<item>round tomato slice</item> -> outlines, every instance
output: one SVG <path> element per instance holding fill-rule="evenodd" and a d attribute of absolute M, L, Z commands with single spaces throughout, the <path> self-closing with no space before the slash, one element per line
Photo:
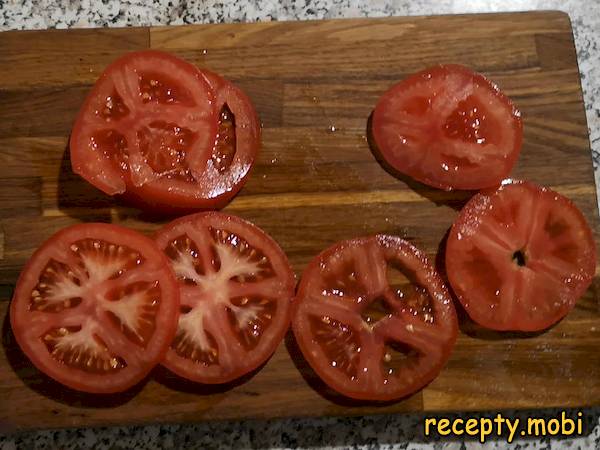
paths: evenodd
<path fill-rule="evenodd" d="M 331 388 L 346 396 L 363 400 L 387 401 L 401 398 L 419 390 L 435 378 L 447 361 L 457 336 L 457 319 L 452 301 L 444 284 L 423 253 L 406 241 L 394 236 L 379 235 L 340 242 L 321 253 L 309 265 L 303 274 L 296 299 L 292 322 L 293 331 L 302 353 L 315 371 Z"/>
<path fill-rule="evenodd" d="M 157 233 L 156 240 L 169 259 L 179 281 L 181 303 L 178 330 L 163 363 L 169 370 L 184 378 L 201 383 L 215 384 L 229 382 L 257 368 L 269 358 L 281 341 L 289 325 L 291 302 L 294 293 L 295 279 L 286 256 L 275 241 L 254 225 L 234 216 L 214 212 L 196 214 L 180 218 L 170 223 Z"/>
<path fill-rule="evenodd" d="M 582 214 L 570 200 L 549 189 L 540 187 L 528 182 L 507 182 L 498 188 L 480 192 L 466 204 L 450 231 L 446 254 L 446 265 L 451 286 L 470 317 L 484 327 L 497 330 L 534 331 L 545 329 L 566 315 L 591 283 L 596 268 L 596 250 L 592 232 Z"/>
<path fill-rule="evenodd" d="M 155 51 L 142 51 L 127 54 L 108 66 L 85 101 L 77 118 L 70 138 L 70 151 L 73 170 L 108 195 L 123 194 L 140 205 L 167 210 L 222 207 L 240 189 L 253 162 L 258 148 L 259 135 L 253 136 L 252 146 L 238 144 L 250 138 L 246 128 L 249 121 L 257 128 L 258 120 L 251 105 L 239 109 L 216 102 L 220 95 L 195 66 L 167 53 Z M 222 161 L 223 141 L 231 154 L 230 160 Z M 239 90 L 231 88 L 234 104 Z M 241 132 L 236 125 L 236 119 L 245 128 Z M 240 97 L 249 104 L 247 97 L 240 93 Z M 222 85 L 231 86 L 227 81 Z"/>
<path fill-rule="evenodd" d="M 175 278 L 165 257 L 152 240 L 134 231 L 115 225 L 91 223 L 71 226 L 55 234 L 38 249 L 27 263 L 18 280 L 10 308 L 11 325 L 18 344 L 36 367 L 57 381 L 74 389 L 94 393 L 110 393 L 123 391 L 139 382 L 163 357 L 176 331 L 179 295 Z"/>
<path fill-rule="evenodd" d="M 372 132 L 379 151 L 388 164 L 398 171 L 435 188 L 473 190 L 497 185 L 509 174 L 517 159 L 522 145 L 522 122 L 519 112 L 508 98 L 500 92 L 497 86 L 483 76 L 459 65 L 439 65 L 415 74 L 395 85 L 385 92 L 377 104 L 372 117 Z"/>

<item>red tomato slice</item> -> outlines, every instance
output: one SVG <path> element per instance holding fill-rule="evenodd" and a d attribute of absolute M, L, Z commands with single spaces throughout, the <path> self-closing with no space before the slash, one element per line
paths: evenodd
<path fill-rule="evenodd" d="M 443 189 L 478 189 L 497 185 L 508 176 L 518 157 L 522 143 L 522 122 L 519 112 L 508 98 L 500 92 L 497 86 L 483 76 L 459 65 L 439 65 L 415 74 L 393 86 L 381 97 L 373 113 L 372 130 L 378 149 L 383 157 L 394 169 L 430 186 Z"/>
<path fill-rule="evenodd" d="M 153 241 L 138 233 L 120 226 L 94 223 L 71 226 L 55 234 L 36 251 L 23 270 L 17 283 L 10 309 L 11 325 L 18 344 L 36 367 L 59 382 L 74 389 L 94 393 L 111 393 L 125 390 L 143 379 L 163 357 L 176 331 L 179 297 L 176 281 L 165 257 Z"/>
<path fill-rule="evenodd" d="M 251 122 L 254 132 L 258 127 L 258 119 L 246 96 L 223 80 L 231 93 L 227 98 L 235 107 L 219 104 L 216 100 L 222 97 L 195 66 L 167 53 L 155 51 L 142 51 L 127 54 L 109 65 L 96 83 L 83 105 L 75 123 L 70 140 L 71 159 L 73 170 L 108 195 L 122 194 L 140 204 L 166 210 L 222 207 L 240 190 L 254 160 L 259 144 L 259 133 L 252 135 L 246 129 Z M 229 143 L 230 160 L 222 162 L 220 154 L 223 139 Z M 244 126 L 243 132 L 236 126 L 236 122 Z"/>
<path fill-rule="evenodd" d="M 447 243 L 446 262 L 448 276 L 453 290 L 471 318 L 482 326 L 497 330 L 534 331 L 545 329 L 566 315 L 591 283 L 596 268 L 596 251 L 593 235 L 583 215 L 571 201 L 550 189 L 540 187 L 528 182 L 512 182 L 477 194 L 466 204 L 452 227 Z"/>
<path fill-rule="evenodd" d="M 156 240 L 168 257 L 179 281 L 181 304 L 178 331 L 162 364 L 180 376 L 196 382 L 215 384 L 229 382 L 257 368 L 269 358 L 281 341 L 289 325 L 291 304 L 295 285 L 294 276 L 286 256 L 276 242 L 256 226 L 237 217 L 215 212 L 196 214 L 180 218 L 170 223 L 157 233 Z"/>
<path fill-rule="evenodd" d="M 423 253 L 409 243 L 397 237 L 379 235 L 340 242 L 321 253 L 309 265 L 303 274 L 297 295 L 292 322 L 293 331 L 302 353 L 315 371 L 329 386 L 343 395 L 357 399 L 384 401 L 401 398 L 419 390 L 436 377 L 449 357 L 457 335 L 457 319 L 452 301 L 444 284 Z"/>

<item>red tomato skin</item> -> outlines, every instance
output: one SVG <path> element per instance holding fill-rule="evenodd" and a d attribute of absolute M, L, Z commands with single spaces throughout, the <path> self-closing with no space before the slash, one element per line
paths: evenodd
<path fill-rule="evenodd" d="M 483 189 L 473 197 L 469 201 L 463 208 L 451 228 L 448 236 L 445 266 L 446 264 L 451 289 L 471 319 L 478 324 L 486 328 L 499 331 L 538 332 L 548 329 L 564 318 L 575 306 L 577 301 L 591 285 L 595 275 L 597 256 L 597 250 L 595 244 L 588 248 L 589 257 L 583 271 L 584 275 L 581 279 L 570 303 L 566 305 L 556 314 L 552 316 L 548 316 L 545 320 L 539 319 L 534 323 L 523 321 L 498 323 L 481 314 L 476 310 L 469 308 L 469 303 L 473 301 L 468 296 L 454 288 L 458 284 L 454 279 L 453 269 L 454 265 L 453 256 L 455 252 L 454 248 L 458 240 L 458 235 L 461 224 L 476 220 L 476 211 L 485 209 L 490 197 L 496 194 L 506 186 L 521 185 L 531 189 L 540 189 L 542 192 L 557 196 L 558 201 L 573 211 L 579 218 L 581 222 L 587 225 L 583 230 L 586 236 L 584 240 L 595 242 L 593 233 L 581 211 L 570 199 L 546 187 L 541 187 L 528 181 L 507 179 L 501 185 Z"/>
<path fill-rule="evenodd" d="M 264 230 L 240 217 L 213 211 L 196 213 L 173 220 L 154 233 L 154 239 L 158 240 L 160 235 L 168 235 L 178 224 L 198 220 L 209 219 L 213 217 L 245 226 L 250 225 L 255 233 L 267 241 L 272 241 L 276 243 L 273 249 L 277 254 L 279 259 L 286 262 L 284 269 L 287 275 L 286 283 L 290 292 L 290 306 L 287 310 L 284 321 L 285 325 L 270 342 L 264 357 L 259 359 L 252 364 L 224 376 L 215 377 L 207 376 L 200 372 L 191 373 L 177 364 L 178 357 L 172 351 L 167 351 L 162 361 L 162 365 L 170 371 L 182 378 L 198 383 L 210 385 L 219 385 L 234 382 L 242 377 L 255 371 L 268 362 L 281 343 L 289 328 L 291 320 L 294 299 L 293 294 L 296 283 L 296 277 L 285 252 Z"/>
<path fill-rule="evenodd" d="M 193 198 L 183 194 L 173 191 L 166 192 L 158 186 L 153 183 L 148 183 L 133 190 L 129 190 L 124 193 L 117 196 L 124 204 L 152 213 L 167 216 L 173 216 L 186 215 L 201 211 L 205 211 L 218 210 L 224 208 L 239 192 L 239 190 L 232 190 L 224 193 L 213 199 Z M 247 176 L 246 177 L 242 183 L 245 183 Z"/>
<path fill-rule="evenodd" d="M 400 243 L 403 250 L 415 254 L 423 265 L 430 268 L 428 275 L 439 291 L 447 300 L 450 307 L 445 313 L 449 324 L 449 337 L 446 345 L 442 350 L 441 362 L 428 376 L 423 377 L 417 388 L 409 389 L 392 396 L 385 394 L 343 391 L 338 385 L 338 381 L 329 372 L 320 370 L 312 362 L 308 361 L 310 366 L 328 387 L 346 397 L 365 402 L 386 402 L 397 401 L 410 396 L 424 388 L 435 379 L 446 365 L 454 347 L 458 334 L 458 320 L 452 299 L 448 289 L 437 271 L 432 267 L 426 254 L 411 244 L 398 237 L 378 234 L 373 236 L 367 236 L 349 239 L 332 245 L 324 250 L 311 260 L 303 272 L 303 277 L 307 274 L 318 271 L 322 261 L 329 259 L 333 255 L 338 253 L 343 246 L 350 246 L 355 243 L 374 239 L 391 240 Z M 299 321 L 294 320 L 303 298 L 307 295 L 307 284 L 301 281 L 298 285 L 296 296 L 293 303 L 292 318 L 291 325 L 295 340 L 303 355 L 310 354 L 311 349 L 305 342 Z"/>
<path fill-rule="evenodd" d="M 64 235 L 92 226 L 118 229 L 120 234 L 133 236 L 137 239 L 143 237 L 147 244 L 156 247 L 155 243 L 150 239 L 133 230 L 112 224 L 98 223 L 83 223 L 74 225 L 61 229 L 44 242 L 32 255 L 23 268 L 17 280 L 9 310 L 11 328 L 16 341 L 23 352 L 38 370 L 63 385 L 75 390 L 92 394 L 114 394 L 126 391 L 144 380 L 153 368 L 149 366 L 146 371 L 140 373 L 136 376 L 129 379 L 127 383 L 115 389 L 112 385 L 97 383 L 93 386 L 80 384 L 61 377 L 55 373 L 54 368 L 43 359 L 39 357 L 31 347 L 28 341 L 24 340 L 19 331 L 20 327 L 16 319 L 19 307 L 17 299 L 18 293 L 27 286 L 26 278 L 28 273 L 36 262 L 36 257 L 41 254 L 56 241 L 60 241 Z M 175 275 L 170 266 L 166 257 L 161 252 L 157 252 L 162 264 L 169 275 L 166 279 L 160 281 L 168 283 L 166 291 L 173 297 L 172 310 L 179 311 L 179 295 Z M 174 319 L 162 326 L 163 332 L 168 338 L 155 359 L 157 364 L 163 359 L 177 330 L 177 315 L 173 315 Z M 98 376 L 90 375 L 90 379 Z"/>
<path fill-rule="evenodd" d="M 458 190 L 477 190 L 496 186 L 507 177 L 518 160 L 523 140 L 523 124 L 520 112 L 510 98 L 501 91 L 498 86 L 483 75 L 459 64 L 440 64 L 413 74 L 389 88 L 380 98 L 373 112 L 372 119 L 372 132 L 376 146 L 375 150 L 393 170 L 401 175 L 406 175 L 426 185 L 447 191 Z M 432 77 L 438 76 L 447 71 L 453 71 L 470 76 L 477 82 L 483 86 L 488 86 L 496 97 L 508 105 L 512 112 L 517 138 L 514 144 L 514 148 L 509 157 L 505 159 L 505 170 L 496 177 L 482 180 L 474 180 L 469 177 L 459 176 L 451 183 L 438 180 L 420 172 L 418 166 L 411 165 L 409 160 L 401 155 L 397 155 L 390 151 L 386 152 L 384 148 L 379 143 L 384 142 L 382 127 L 383 115 L 382 109 L 384 100 L 398 92 Z"/>
<path fill-rule="evenodd" d="M 121 188 L 117 189 L 102 182 L 101 177 L 89 173 L 85 167 L 85 153 L 77 150 L 77 143 L 82 132 L 84 118 L 89 106 L 98 94 L 102 81 L 108 77 L 110 73 L 134 58 L 158 57 L 165 58 L 178 65 L 180 69 L 192 74 L 201 83 L 206 85 L 215 104 L 217 94 L 204 73 L 209 71 L 200 70 L 194 65 L 165 52 L 154 50 L 144 50 L 125 54 L 109 65 L 103 72 L 86 98 L 78 114 L 69 140 L 70 156 L 72 170 L 106 194 L 116 196 L 126 203 L 142 209 L 163 214 L 183 214 L 201 210 L 209 210 L 220 209 L 227 205 L 241 189 L 247 180 L 260 147 L 260 122 L 254 106 L 245 93 L 228 81 L 216 74 L 210 73 L 214 80 L 219 80 L 218 87 L 227 87 L 240 96 L 240 101 L 244 106 L 252 122 L 256 124 L 253 128 L 257 137 L 250 147 L 248 169 L 234 186 L 211 197 L 204 197 L 200 195 L 192 195 L 168 186 L 169 182 L 162 179 L 149 182 L 141 186 L 135 186 L 131 179 L 130 170 L 122 173 L 123 179 Z M 218 111 L 214 110 L 215 119 L 214 130 L 216 136 L 217 118 Z"/>

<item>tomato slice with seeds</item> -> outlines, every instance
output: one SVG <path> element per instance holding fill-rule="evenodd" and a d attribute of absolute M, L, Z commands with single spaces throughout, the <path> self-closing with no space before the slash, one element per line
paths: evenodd
<path fill-rule="evenodd" d="M 446 264 L 450 283 L 459 300 L 474 321 L 487 328 L 498 330 L 529 331 L 543 330 L 558 321 L 570 311 L 591 283 L 596 269 L 596 249 L 592 232 L 581 212 L 569 199 L 549 189 L 526 182 L 507 182 L 498 188 L 480 192 L 466 204 L 451 229 L 447 243 Z"/>
<path fill-rule="evenodd" d="M 57 381 L 74 389 L 94 393 L 110 393 L 123 391 L 142 380 L 163 357 L 176 331 L 179 297 L 176 280 L 167 260 L 152 240 L 134 231 L 115 225 L 93 223 L 74 225 L 55 234 L 38 249 L 27 263 L 18 280 L 10 308 L 11 325 L 18 344 L 36 367 Z"/>
<path fill-rule="evenodd" d="M 274 240 L 253 224 L 233 216 L 215 212 L 191 215 L 173 221 L 157 233 L 156 240 L 169 259 L 178 279 L 181 296 L 181 306 L 177 333 L 162 364 L 180 376 L 193 381 L 212 384 L 229 382 L 257 368 L 269 358 L 281 341 L 289 325 L 291 304 L 295 285 L 294 276 L 286 256 Z"/>
<path fill-rule="evenodd" d="M 304 271 L 296 297 L 292 322 L 292 328 L 302 353 L 315 371 L 331 388 L 348 397 L 363 400 L 387 401 L 401 398 L 418 391 L 436 377 L 449 357 L 457 335 L 457 319 L 452 301 L 444 284 L 423 253 L 406 241 L 394 236 L 378 235 L 340 242 L 318 255 Z"/>
<path fill-rule="evenodd" d="M 137 204 L 163 210 L 212 209 L 224 206 L 241 188 L 253 162 L 259 145 L 259 134 L 252 135 L 249 144 L 245 141 L 258 127 L 258 118 L 246 96 L 223 79 L 222 85 L 227 87 L 231 97 L 227 97 L 231 104 L 243 103 L 245 108 L 234 109 L 223 125 L 223 104 L 219 104 L 221 85 L 211 85 L 207 79 L 195 66 L 167 53 L 151 50 L 127 54 L 109 65 L 100 77 L 84 103 L 74 125 L 70 141 L 70 153 L 73 170 L 102 191 L 110 195 L 122 194 Z M 212 162 L 224 139 L 228 142 L 231 161 L 227 161 L 216 168 Z M 239 114 L 237 122 L 244 126 L 243 132 L 231 125 L 234 114 Z M 243 99 L 237 103 L 236 93 Z"/>
<path fill-rule="evenodd" d="M 522 123 L 520 113 L 509 99 L 491 82 L 482 75 L 458 65 L 439 65 L 415 74 L 391 87 L 378 102 L 373 113 L 372 132 L 379 151 L 388 164 L 398 171 L 435 188 L 473 190 L 497 185 L 508 176 L 518 157 L 522 143 Z"/>

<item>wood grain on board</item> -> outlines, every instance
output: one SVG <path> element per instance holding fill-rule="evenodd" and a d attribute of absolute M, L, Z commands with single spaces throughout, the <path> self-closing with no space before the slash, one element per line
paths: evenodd
<path fill-rule="evenodd" d="M 388 174 L 375 160 L 366 141 L 367 120 L 378 97 L 389 86 L 411 72 L 439 63 L 463 63 L 489 76 L 515 101 L 525 117 L 525 142 L 514 176 L 547 185 L 572 198 L 598 233 L 598 214 L 586 123 L 571 27 L 568 17 L 558 11 L 502 14 L 275 23 L 203 25 L 142 29 L 6 32 L 0 34 L 0 318 L 3 327 L 0 365 L 0 428 L 6 429 L 319 415 L 357 415 L 379 413 L 591 405 L 600 403 L 600 316 L 598 279 L 567 318 L 547 332 L 527 337 L 483 331 L 463 318 L 458 343 L 446 369 L 427 388 L 408 399 L 383 406 L 360 404 L 343 400 L 324 389 L 299 355 L 290 335 L 262 370 L 235 386 L 209 388 L 186 383 L 162 370 L 155 371 L 146 383 L 123 395 L 96 397 L 70 391 L 42 376 L 19 350 L 10 331 L 7 313 L 10 296 L 19 271 L 34 249 L 59 228 L 81 221 L 114 221 L 149 233 L 161 223 L 104 195 L 70 172 L 67 148 L 68 135 L 79 104 L 104 67 L 123 52 L 151 47 L 173 52 L 229 78 L 246 90 L 256 106 L 264 126 L 263 147 L 247 185 L 225 210 L 251 220 L 272 235 L 286 251 L 298 276 L 310 258 L 337 240 L 377 232 L 397 234 L 412 241 L 435 258 L 439 244 L 469 193 L 446 193 Z"/>

